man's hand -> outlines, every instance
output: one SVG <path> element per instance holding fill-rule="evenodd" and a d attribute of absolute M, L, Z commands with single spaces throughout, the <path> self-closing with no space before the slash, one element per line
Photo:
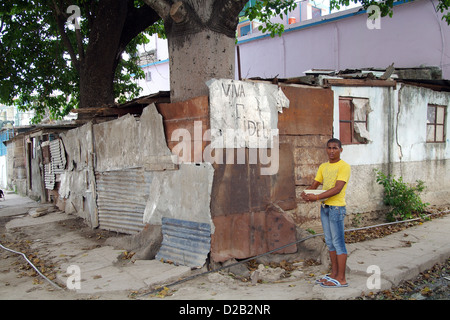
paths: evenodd
<path fill-rule="evenodd" d="M 304 200 L 308 202 L 316 201 L 318 200 L 318 196 L 313 194 L 307 194 L 304 192 L 302 192 L 301 196 L 303 200 Z"/>

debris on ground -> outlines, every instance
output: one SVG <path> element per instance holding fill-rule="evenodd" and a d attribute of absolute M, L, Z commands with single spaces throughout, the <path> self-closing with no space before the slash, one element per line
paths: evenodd
<path fill-rule="evenodd" d="M 414 226 L 423 224 L 424 222 L 429 220 L 438 218 L 448 214 L 448 208 L 440 209 L 429 208 L 427 212 L 423 215 L 424 217 L 417 220 L 403 223 L 383 225 L 374 228 L 358 230 L 354 231 L 346 232 L 345 237 L 345 243 L 353 243 L 382 238 L 391 234 L 402 231 Z M 426 214 L 431 214 L 432 212 L 433 216 L 426 217 L 425 218 Z"/>
<path fill-rule="evenodd" d="M 364 300 L 449 300 L 450 298 L 450 273 L 450 257 L 444 263 L 435 265 L 431 268 L 421 273 L 413 280 L 402 281 L 398 286 L 395 286 L 388 290 L 384 290 L 376 293 L 371 292 L 360 297 L 357 299 Z"/>
<path fill-rule="evenodd" d="M 58 211 L 57 207 L 52 204 L 50 205 L 43 205 L 39 207 L 35 208 L 31 208 L 28 212 L 29 215 L 34 218 L 40 217 L 46 215 L 46 214 Z"/>

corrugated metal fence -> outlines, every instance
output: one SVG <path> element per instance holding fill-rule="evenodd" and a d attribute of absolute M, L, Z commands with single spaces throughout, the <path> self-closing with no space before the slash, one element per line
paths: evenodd
<path fill-rule="evenodd" d="M 160 250 L 156 256 L 157 261 L 158 260 L 162 259 L 166 261 L 171 261 L 178 265 L 184 265 L 192 267 L 199 267 L 203 266 L 210 251 L 211 233 L 211 228 L 210 224 L 163 217 L 162 220 L 162 225 L 163 241 Z"/>
<path fill-rule="evenodd" d="M 42 143 L 42 145 L 44 168 L 44 174 L 45 188 L 51 190 L 55 188 L 56 179 L 56 175 L 64 172 L 66 166 L 66 162 L 65 149 L 63 143 L 61 139 L 56 139 L 51 141 Z"/>
<path fill-rule="evenodd" d="M 151 172 L 147 172 L 142 169 L 129 169 L 116 171 L 100 172 L 96 172 L 97 195 L 97 199 L 99 226 L 102 229 L 131 234 L 139 233 L 144 227 L 143 220 L 143 216 L 146 204 L 149 194 L 149 190 L 152 179 Z"/>

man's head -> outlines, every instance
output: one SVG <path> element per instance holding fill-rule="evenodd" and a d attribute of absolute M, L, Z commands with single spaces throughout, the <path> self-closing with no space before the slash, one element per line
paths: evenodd
<path fill-rule="evenodd" d="M 330 163 L 334 163 L 339 161 L 341 152 L 343 151 L 341 142 L 339 139 L 333 138 L 327 142 L 327 152 L 329 160 Z"/>

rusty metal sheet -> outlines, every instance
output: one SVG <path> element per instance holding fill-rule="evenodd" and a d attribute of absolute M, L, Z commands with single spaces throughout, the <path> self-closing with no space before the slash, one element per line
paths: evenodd
<path fill-rule="evenodd" d="M 290 102 L 289 109 L 285 109 L 282 114 L 279 114 L 278 123 L 279 133 L 282 135 L 332 135 L 333 109 L 333 91 L 328 88 L 316 88 L 294 85 L 281 85 L 281 88 Z"/>
<path fill-rule="evenodd" d="M 295 196 L 294 162 L 293 158 L 292 147 L 284 143 L 279 145 L 279 161 L 277 174 L 271 175 L 261 175 L 262 163 L 254 164 L 225 164 L 215 165 L 214 180 L 211 199 L 211 210 L 213 218 L 221 215 L 238 214 L 265 210 L 269 204 L 275 203 L 278 204 L 284 203 L 283 209 L 286 210 L 295 208 Z M 249 157 L 249 150 L 245 149 L 247 160 Z"/>
<path fill-rule="evenodd" d="M 269 209 L 268 211 L 254 212 L 215 217 L 213 220 L 215 227 L 215 232 L 212 236 L 211 247 L 211 259 L 216 262 L 222 262 L 233 258 L 240 259 L 244 259 L 276 249 L 296 241 L 296 228 L 294 222 L 290 216 L 284 213 Z M 293 253 L 297 251 L 297 245 L 293 244 L 274 253 Z"/>
<path fill-rule="evenodd" d="M 163 259 L 165 261 L 170 261 L 178 265 L 183 265 L 191 267 L 201 267 L 205 264 L 207 256 L 210 251 L 211 235 L 211 228 L 210 224 L 163 217 L 162 220 L 162 225 L 163 241 L 160 249 L 156 256 L 157 260 Z"/>
<path fill-rule="evenodd" d="M 158 112 L 162 115 L 165 120 L 184 119 L 192 119 L 196 118 L 209 117 L 209 109 L 208 96 L 200 96 L 186 101 L 173 103 L 161 103 L 157 104 Z"/>
<path fill-rule="evenodd" d="M 163 117 L 164 129 L 167 143 L 170 150 L 172 150 L 180 141 L 171 141 L 173 132 L 178 129 L 184 129 L 189 132 L 191 139 L 201 142 L 202 148 L 198 150 L 194 148 L 194 144 L 192 144 L 191 157 L 191 161 L 201 162 L 202 158 L 203 152 L 207 144 L 203 139 L 204 133 L 208 130 L 210 125 L 208 96 L 201 96 L 186 101 L 173 103 L 163 103 L 157 104 L 158 111 Z M 199 129 L 200 135 L 198 138 L 195 133 L 195 121 L 201 121 L 201 132 Z"/>

